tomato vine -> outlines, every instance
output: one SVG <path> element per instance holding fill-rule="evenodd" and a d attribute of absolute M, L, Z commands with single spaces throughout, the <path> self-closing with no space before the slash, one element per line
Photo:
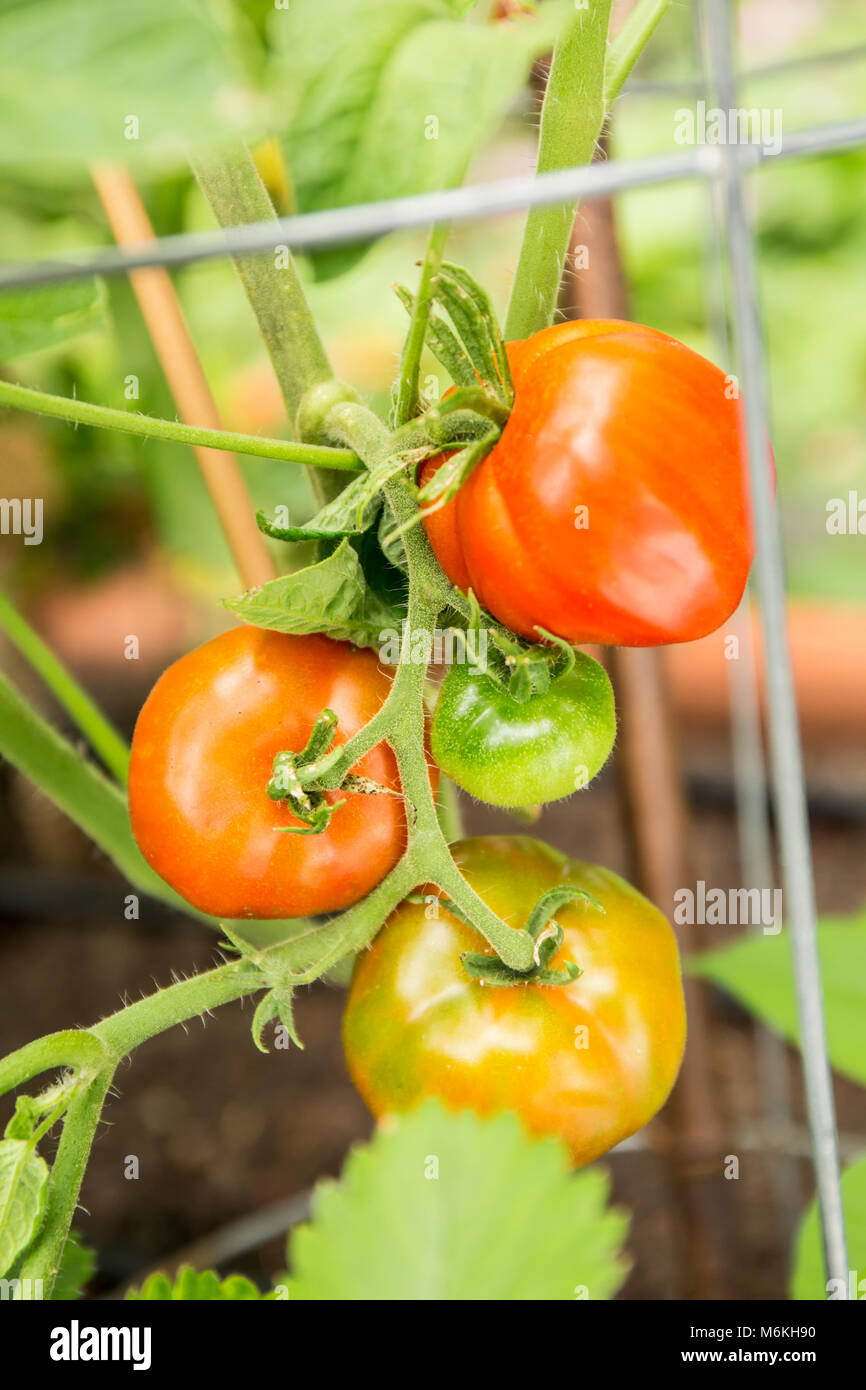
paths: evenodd
<path fill-rule="evenodd" d="M 443 263 L 447 227 L 434 228 L 416 295 L 403 295 L 411 316 L 388 424 L 359 402 L 351 388 L 335 380 L 291 255 L 244 257 L 235 262 L 275 369 L 297 439 L 280 442 L 153 419 L 0 382 L 0 404 L 87 425 L 271 458 L 308 467 L 320 512 L 319 536 L 353 536 L 344 489 L 357 488 L 357 512 L 383 503 L 389 527 L 383 544 L 399 545 L 408 597 L 399 658 L 388 697 L 372 719 L 331 756 L 294 768 L 300 785 L 336 790 L 361 756 L 384 740 L 394 751 L 407 810 L 407 846 L 395 867 L 363 899 L 325 922 L 294 922 L 280 943 L 262 947 L 241 923 L 220 923 L 229 960 L 212 970 L 154 993 L 87 1028 L 53 1034 L 16 1051 L 0 1063 L 0 1094 L 60 1068 L 62 1077 L 22 1110 L 17 1121 L 35 1146 L 47 1123 L 63 1118 L 62 1134 L 48 1185 L 43 1219 L 19 1266 L 22 1277 L 43 1279 L 49 1289 L 56 1276 L 95 1131 L 118 1065 L 135 1048 L 165 1030 L 241 997 L 262 994 L 252 1022 L 255 1041 L 261 1047 L 264 1025 L 277 1018 L 292 1032 L 291 993 L 370 944 L 389 914 L 414 891 L 432 884 L 494 950 L 503 977 L 529 980 L 539 965 L 538 944 L 554 905 L 538 904 L 518 928 L 496 915 L 461 872 L 452 856 L 430 780 L 425 735 L 426 664 L 415 657 L 412 645 L 419 635 L 432 637 L 440 621 L 486 625 L 506 667 L 533 670 L 556 653 L 518 642 L 448 579 L 431 549 L 421 518 L 414 466 L 446 445 L 458 459 L 448 483 L 455 489 L 491 448 L 509 408 L 508 364 L 490 315 L 461 270 Z M 542 118 L 540 169 L 591 159 L 607 107 L 665 4 L 640 2 L 624 42 L 607 52 L 608 2 L 578 11 L 562 26 Z M 507 323 L 510 336 L 527 334 L 551 322 L 574 208 L 556 208 L 529 215 Z M 275 216 L 250 152 L 243 146 L 195 160 L 195 172 L 216 219 L 224 227 Z M 419 366 L 425 340 L 451 367 L 456 389 L 453 399 L 425 411 L 419 388 Z M 437 295 L 445 303 L 462 344 L 434 312 Z M 105 811 L 105 789 L 94 786 L 94 828 Z M 123 766 L 115 742 L 105 741 L 116 770 Z M 139 872 L 127 846 L 125 864 L 132 875 Z M 89 717 L 74 691 L 69 698 Z M 335 553 L 324 540 L 324 561 Z M 421 499 L 434 505 L 442 492 Z"/>

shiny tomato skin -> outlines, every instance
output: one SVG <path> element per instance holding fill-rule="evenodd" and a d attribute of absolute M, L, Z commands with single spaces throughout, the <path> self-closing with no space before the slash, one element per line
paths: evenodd
<path fill-rule="evenodd" d="M 360 899 L 392 869 L 406 844 L 404 805 L 398 796 L 349 794 L 325 831 L 316 835 L 278 834 L 278 827 L 301 825 L 282 802 L 273 802 L 265 792 L 277 751 L 303 749 L 318 712 L 328 706 L 339 716 L 335 742 L 343 743 L 374 715 L 388 695 L 391 679 L 372 653 L 319 635 L 297 637 L 244 625 L 226 632 L 180 658 L 160 677 L 141 710 L 133 738 L 129 786 L 131 828 L 146 859 L 182 896 L 200 910 L 224 918 L 294 917 L 340 910 Z M 400 790 L 396 763 L 388 746 L 380 745 L 359 761 L 354 770 L 394 790 Z M 327 794 L 334 801 L 345 793 Z"/>
<path fill-rule="evenodd" d="M 693 640 L 715 630 L 737 608 L 753 557 L 746 480 L 740 442 L 740 406 L 729 379 L 715 366 L 674 339 L 644 326 L 609 319 L 560 324 L 507 347 L 515 388 L 515 404 L 498 443 L 449 504 L 424 522 L 431 545 L 452 582 L 473 592 L 494 616 L 524 637 L 537 639 L 539 625 L 573 642 L 642 646 Z M 425 463 L 421 478 L 426 482 L 443 460 L 440 456 Z"/>
<path fill-rule="evenodd" d="M 500 683 L 467 662 L 453 665 L 442 681 L 431 725 L 431 750 L 438 765 L 455 784 L 482 801 L 501 807 L 531 807 L 569 796 L 595 778 L 610 754 L 617 731 L 613 690 L 605 669 L 587 654 L 576 652 L 573 669 L 553 682 L 548 689 L 518 704 Z"/>
<path fill-rule="evenodd" d="M 581 899 L 556 910 L 566 938 L 553 964 L 573 960 L 584 973 L 569 986 L 489 986 L 469 977 L 461 965 L 461 952 L 490 949 L 479 936 L 444 909 L 403 902 L 356 964 L 343 1023 L 344 1048 L 353 1080 L 376 1118 L 409 1109 L 432 1095 L 454 1109 L 468 1108 L 483 1113 L 516 1111 L 531 1133 L 559 1136 L 567 1143 L 577 1166 L 590 1162 L 648 1122 L 664 1103 L 675 1081 L 685 1044 L 685 1014 L 677 944 L 670 924 L 642 895 L 607 869 L 568 860 L 553 848 L 526 836 L 472 838 L 451 847 L 461 871 L 490 908 L 515 927 L 524 925 L 536 900 L 550 888 L 566 883 L 592 893 L 606 909 L 603 914 Z"/>

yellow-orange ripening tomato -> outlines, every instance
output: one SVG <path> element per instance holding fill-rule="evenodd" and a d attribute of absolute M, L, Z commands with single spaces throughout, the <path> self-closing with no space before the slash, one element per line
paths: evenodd
<path fill-rule="evenodd" d="M 432 513 L 424 524 L 433 549 L 453 584 L 474 594 L 495 617 L 521 635 L 537 641 L 539 626 L 573 642 L 640 646 L 689 641 L 713 631 L 733 613 L 743 593 L 753 554 L 747 505 L 747 483 L 740 441 L 740 405 L 735 387 L 719 368 L 666 334 L 638 324 L 612 320 L 583 320 L 556 325 L 506 347 L 515 389 L 514 406 L 498 443 L 447 505 Z M 425 462 L 419 480 L 426 484 L 444 461 L 441 455 Z"/>
<path fill-rule="evenodd" d="M 493 911 L 516 928 L 525 924 L 536 901 L 551 888 L 567 884 L 592 894 L 604 911 L 579 898 L 555 911 L 565 939 L 551 966 L 572 962 L 584 972 L 569 985 L 487 986 L 465 972 L 460 955 L 490 949 L 477 934 L 441 906 L 403 902 L 356 964 L 343 1023 L 345 1053 L 353 1080 L 376 1118 L 411 1108 L 425 1097 L 435 1096 L 454 1108 L 517 1112 L 532 1133 L 562 1137 L 578 1165 L 588 1163 L 646 1124 L 665 1102 L 676 1078 L 685 1043 L 685 1013 L 677 945 L 671 925 L 648 900 L 610 870 L 570 860 L 542 842 L 518 836 L 468 839 L 451 847 L 461 872 Z"/>
<path fill-rule="evenodd" d="M 375 715 L 389 692 L 390 678 L 373 653 L 319 635 L 298 637 L 247 626 L 232 629 L 183 656 L 162 675 L 141 710 L 133 738 L 128 799 L 133 831 L 145 858 L 167 882 L 199 910 L 226 918 L 293 917 L 341 910 L 367 894 L 397 862 L 406 841 L 404 803 L 398 795 L 328 792 L 328 800 L 346 799 L 324 832 L 316 834 L 279 833 L 282 827 L 302 825 L 283 801 L 275 802 L 266 794 L 275 754 L 285 750 L 302 751 L 320 710 L 330 707 L 338 716 L 335 743 L 344 743 Z M 358 762 L 353 771 L 397 792 L 400 784 L 394 756 L 382 743 Z"/>

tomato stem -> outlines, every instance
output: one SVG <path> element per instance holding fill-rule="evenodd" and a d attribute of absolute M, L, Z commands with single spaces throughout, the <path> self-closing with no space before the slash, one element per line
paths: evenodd
<path fill-rule="evenodd" d="M 606 49 L 611 0 L 595 0 L 589 8 L 578 10 L 562 29 L 555 47 L 542 109 L 537 172 L 544 173 L 590 162 L 605 118 L 604 82 Z M 577 203 L 534 208 L 528 213 L 506 324 L 506 340 L 523 339 L 552 324 Z"/>
<path fill-rule="evenodd" d="M 587 9 L 578 11 L 563 29 L 556 44 L 543 104 L 537 169 L 539 174 L 591 162 L 609 107 L 619 93 L 636 60 L 667 8 L 671 0 L 640 0 L 613 41 L 606 45 L 611 7 L 610 0 L 595 0 Z M 506 339 L 523 339 L 552 324 L 577 207 L 576 203 L 532 210 L 528 215 L 506 323 Z"/>
<path fill-rule="evenodd" d="M 399 376 L 395 386 L 392 410 L 392 423 L 395 428 L 408 422 L 418 413 L 420 396 L 419 385 L 419 369 L 431 312 L 433 283 L 441 265 L 445 246 L 450 230 L 450 224 L 436 224 L 432 229 L 422 269 L 418 291 L 413 303 L 409 329 L 402 352 Z"/>
<path fill-rule="evenodd" d="M 363 464 L 352 451 L 289 440 L 275 439 L 216 429 L 205 428 L 121 410 L 75 399 L 53 395 L 19 385 L 0 381 L 0 405 L 79 424 L 194 446 L 222 449 L 234 453 L 305 465 L 313 468 L 354 472 L 363 471 Z"/>
<path fill-rule="evenodd" d="M 234 257 L 234 262 L 266 344 L 293 427 L 301 401 L 312 387 L 335 378 L 307 301 L 290 248 L 279 243 L 276 225 L 273 254 Z M 213 155 L 198 155 L 192 162 L 199 184 L 219 224 L 223 227 L 272 219 L 276 222 L 276 213 L 249 150 L 242 143 Z M 310 474 L 310 485 L 319 508 L 339 494 L 346 482 L 342 474 L 321 469 Z"/>

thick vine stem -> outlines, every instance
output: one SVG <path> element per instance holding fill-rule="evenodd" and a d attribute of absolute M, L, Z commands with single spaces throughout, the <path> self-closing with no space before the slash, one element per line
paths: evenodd
<path fill-rule="evenodd" d="M 274 249 L 267 255 L 235 257 L 235 265 L 257 319 L 278 380 L 293 427 L 303 395 L 317 384 L 333 379 L 334 375 L 306 299 L 293 257 L 287 247 L 280 245 L 275 211 L 249 150 L 242 143 L 215 156 L 200 155 L 193 159 L 193 167 L 201 187 L 220 226 L 275 220 Z M 318 508 L 338 495 L 347 481 L 340 473 L 318 468 L 310 474 L 310 484 Z"/>
<path fill-rule="evenodd" d="M 537 169 L 541 173 L 590 162 L 605 118 L 605 59 L 611 0 L 594 0 L 586 9 L 580 8 L 562 29 L 555 48 L 543 105 Z M 506 322 L 505 335 L 508 340 L 524 339 L 552 323 L 577 204 L 533 208 L 528 215 Z"/>
<path fill-rule="evenodd" d="M 397 759 L 403 793 L 408 805 L 409 839 L 406 857 L 417 873 L 412 887 L 431 882 L 445 890 L 506 964 L 524 972 L 533 965 L 533 941 L 528 933 L 508 926 L 491 911 L 457 870 L 441 828 L 431 784 L 424 735 L 424 695 L 426 663 L 413 659 L 416 635 L 427 630 L 432 636 L 439 614 L 449 601 L 451 592 L 422 528 L 414 525 L 404 532 L 409 579 L 409 605 L 398 668 L 388 698 L 377 715 L 344 746 L 342 759 L 331 769 L 329 781 L 384 738 L 390 744 Z M 381 421 L 363 406 L 347 403 L 336 406 L 327 417 L 325 435 L 351 447 L 371 466 L 387 455 L 390 436 Z M 384 484 L 384 494 L 399 527 L 417 513 L 417 501 L 405 477 L 397 475 Z"/>
<path fill-rule="evenodd" d="M 44 1217 L 38 1233 L 21 1266 L 20 1277 L 27 1280 L 42 1280 L 44 1296 L 50 1297 L 58 1272 L 103 1104 L 114 1074 L 112 1069 L 107 1068 L 96 1076 L 74 1097 L 66 1113 L 61 1138 L 49 1178 Z"/>
<path fill-rule="evenodd" d="M 450 229 L 449 224 L 438 224 L 433 227 L 423 263 L 419 286 L 415 299 L 409 329 L 401 356 L 400 371 L 393 398 L 392 421 L 395 427 L 405 424 L 417 414 L 420 401 L 418 385 L 420 363 L 431 311 L 433 282 L 441 264 L 445 246 Z"/>

